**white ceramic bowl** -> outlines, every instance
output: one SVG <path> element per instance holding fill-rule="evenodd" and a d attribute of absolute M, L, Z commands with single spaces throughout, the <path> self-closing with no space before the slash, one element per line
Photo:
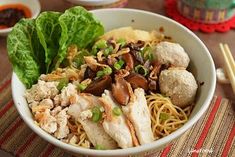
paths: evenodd
<path fill-rule="evenodd" d="M 31 10 L 32 16 L 31 18 L 36 18 L 40 12 L 41 11 L 41 7 L 39 1 L 40 0 L 0 0 L 0 7 L 1 5 L 12 4 L 22 4 L 26 6 Z M 0 35 L 2 36 L 6 36 L 12 29 L 12 27 L 4 29 L 0 29 Z"/>
<path fill-rule="evenodd" d="M 137 147 L 125 149 L 109 150 L 96 150 L 81 148 L 66 144 L 56 139 L 52 136 L 48 134 L 44 131 L 34 124 L 31 113 L 24 97 L 25 88 L 23 84 L 19 81 L 18 77 L 13 72 L 12 81 L 12 89 L 14 102 L 17 109 L 21 116 L 28 126 L 40 136 L 51 143 L 68 151 L 75 153 L 98 156 L 121 156 L 137 154 L 143 153 L 147 151 L 159 150 L 169 143 L 175 139 L 179 137 L 187 130 L 191 128 L 193 124 L 195 124 L 207 109 L 213 97 L 214 92 L 216 83 L 215 67 L 211 56 L 207 48 L 197 36 L 185 27 L 174 21 L 166 17 L 156 14 L 149 12 L 137 10 L 129 9 L 103 9 L 92 11 L 97 18 L 102 22 L 104 26 L 106 31 L 116 28 L 126 26 L 131 26 L 135 28 L 151 31 L 152 30 L 160 27 L 164 27 L 165 33 L 167 36 L 171 36 L 173 40 L 181 44 L 185 49 L 189 56 L 191 60 L 190 64 L 190 68 L 194 74 L 197 80 L 205 84 L 199 88 L 197 95 L 195 106 L 191 115 L 188 122 L 179 129 L 167 136 L 149 144 Z"/>
<path fill-rule="evenodd" d="M 111 4 L 116 2 L 120 0 L 66 0 L 68 1 L 75 4 L 79 5 L 88 6 L 98 6 Z"/>

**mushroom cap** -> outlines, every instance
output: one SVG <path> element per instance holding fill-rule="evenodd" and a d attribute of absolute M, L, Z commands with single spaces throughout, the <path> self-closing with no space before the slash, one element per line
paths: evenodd
<path fill-rule="evenodd" d="M 183 108 L 191 104 L 194 100 L 198 86 L 194 77 L 191 73 L 186 70 L 181 69 L 171 68 L 172 69 L 164 70 L 162 71 L 159 78 L 159 84 L 161 93 L 167 95 L 165 96 L 169 96 L 173 104 Z"/>
<path fill-rule="evenodd" d="M 155 49 L 154 56 L 155 56 L 157 61 L 161 64 L 170 64 L 171 66 L 178 67 L 182 67 L 187 68 L 190 60 L 188 55 L 185 51 L 182 46 L 177 43 L 173 43 L 165 41 L 163 42 L 159 42 L 161 43 L 157 44 Z"/>

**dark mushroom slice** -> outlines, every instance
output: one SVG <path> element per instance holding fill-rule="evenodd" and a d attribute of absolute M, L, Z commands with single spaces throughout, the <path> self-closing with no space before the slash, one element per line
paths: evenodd
<path fill-rule="evenodd" d="M 150 78 L 149 78 L 148 82 L 148 86 L 149 90 L 154 91 L 156 91 L 158 87 L 157 82 L 157 81 Z"/>
<path fill-rule="evenodd" d="M 92 79 L 96 76 L 96 72 L 92 70 L 88 65 L 84 73 L 84 80 L 88 78 Z"/>
<path fill-rule="evenodd" d="M 122 59 L 124 60 L 126 65 L 125 69 L 129 71 L 133 69 L 134 68 L 134 64 L 135 62 L 133 56 L 129 53 L 124 54 L 122 55 Z"/>
<path fill-rule="evenodd" d="M 140 51 L 132 50 L 130 50 L 130 53 L 134 56 L 135 60 L 141 64 L 144 64 L 144 60 L 142 56 Z"/>
<path fill-rule="evenodd" d="M 125 78 L 126 80 L 126 81 L 130 83 L 132 87 L 133 88 L 135 89 L 139 87 L 139 88 L 143 88 L 144 90 L 148 90 L 148 82 L 146 78 L 141 75 L 136 73 L 133 73 L 129 75 Z"/>
<path fill-rule="evenodd" d="M 108 75 L 105 76 L 94 81 L 90 84 L 87 87 L 83 92 L 86 93 L 90 93 L 97 96 L 101 96 L 101 95 L 104 91 L 104 90 L 109 88 L 110 87 L 112 82 L 112 78 Z"/>
<path fill-rule="evenodd" d="M 128 83 L 124 78 L 120 77 L 116 77 L 115 80 L 116 80 L 115 84 L 112 85 L 112 94 L 115 99 L 119 104 L 123 105 L 127 105 L 129 103 L 130 95 L 127 83 Z"/>

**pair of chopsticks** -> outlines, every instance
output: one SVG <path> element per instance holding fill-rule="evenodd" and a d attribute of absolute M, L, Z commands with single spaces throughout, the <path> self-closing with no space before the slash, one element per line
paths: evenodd
<path fill-rule="evenodd" d="M 224 60 L 224 64 L 225 70 L 229 79 L 234 93 L 235 93 L 235 62 L 232 55 L 228 45 L 226 44 L 219 43 L 221 44 L 219 44 Z"/>

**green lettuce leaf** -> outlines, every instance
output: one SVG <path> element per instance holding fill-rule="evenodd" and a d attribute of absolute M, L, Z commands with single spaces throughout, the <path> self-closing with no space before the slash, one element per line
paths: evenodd
<path fill-rule="evenodd" d="M 57 54 L 59 49 L 59 41 L 61 34 L 61 28 L 58 20 L 61 14 L 62 13 L 56 12 L 44 12 L 40 14 L 36 20 L 36 26 L 37 32 L 40 42 L 44 49 L 45 53 L 45 59 L 46 69 L 46 73 L 51 72 L 50 65 L 54 58 Z"/>
<path fill-rule="evenodd" d="M 36 28 L 35 24 L 35 20 L 29 19 L 22 19 L 15 25 L 13 29 L 8 36 L 7 41 L 7 46 L 9 59 L 12 63 L 14 72 L 15 72 L 21 81 L 25 84 L 27 88 L 31 88 L 32 84 L 36 83 L 40 74 L 45 72 L 45 65 L 44 60 L 45 60 L 43 48 L 42 47 L 37 36 Z"/>
<path fill-rule="evenodd" d="M 61 36 L 59 43 L 60 47 L 59 51 L 53 62 L 53 66 L 57 69 L 66 56 L 67 51 L 68 47 L 72 44 L 76 44 L 80 50 L 81 49 L 87 47 L 87 46 L 95 41 L 95 39 L 104 33 L 104 29 L 102 24 L 93 17 L 92 13 L 90 13 L 85 9 L 81 7 L 77 6 L 70 9 L 66 10 L 64 14 L 62 14 L 59 18 L 59 22 L 61 26 L 62 29 Z"/>

